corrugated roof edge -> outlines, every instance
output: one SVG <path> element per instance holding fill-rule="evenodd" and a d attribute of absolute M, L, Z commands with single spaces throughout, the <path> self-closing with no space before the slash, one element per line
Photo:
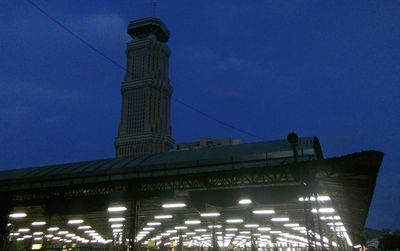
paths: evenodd
<path fill-rule="evenodd" d="M 58 174 L 71 174 L 78 172 L 81 174 L 86 171 L 104 171 L 106 175 L 111 167 L 112 169 L 128 167 L 136 167 L 153 166 L 158 164 L 162 164 L 166 166 L 180 165 L 178 163 L 196 162 L 210 160 L 215 160 L 223 158 L 245 156 L 253 155 L 259 153 L 270 153 L 284 151 L 290 151 L 292 148 L 286 140 L 274 140 L 272 141 L 264 141 L 244 144 L 220 146 L 215 147 L 181 151 L 174 151 L 157 154 L 139 156 L 133 157 L 111 158 L 97 160 L 83 161 L 78 162 L 17 169 L 0 171 L 0 181 L 7 181 L 20 179 L 24 178 L 35 177 L 55 176 Z M 323 159 L 322 152 L 318 138 L 314 137 L 303 137 L 299 139 L 299 149 L 314 149 L 316 154 L 315 159 Z M 97 165 L 92 164 L 97 163 Z"/>

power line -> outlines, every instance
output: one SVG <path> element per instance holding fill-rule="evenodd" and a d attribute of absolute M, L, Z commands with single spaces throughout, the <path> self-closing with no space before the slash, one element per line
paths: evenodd
<path fill-rule="evenodd" d="M 40 7 L 31 0 L 26 0 L 26 2 L 33 6 L 37 10 L 49 19 L 68 33 L 74 37 L 93 51 L 101 56 L 125 72 L 131 73 L 131 71 L 125 67 L 120 64 L 116 61 L 108 56 L 104 53 L 99 50 L 94 46 L 90 43 L 81 37 L 55 18 L 53 17 Z M 245 130 L 239 128 L 228 123 L 218 119 L 188 104 L 183 101 L 172 96 L 171 99 L 176 102 L 190 109 L 219 124 L 241 133 L 261 140 L 265 140 L 265 139 L 252 133 Z"/>

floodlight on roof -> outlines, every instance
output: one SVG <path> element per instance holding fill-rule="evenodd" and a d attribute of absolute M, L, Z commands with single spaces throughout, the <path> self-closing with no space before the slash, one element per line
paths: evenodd
<path fill-rule="evenodd" d="M 112 222 L 118 222 L 125 221 L 125 218 L 121 217 L 116 217 L 114 218 L 109 218 L 109 220 L 107 221 Z"/>
<path fill-rule="evenodd" d="M 47 223 L 43 221 L 40 221 L 36 222 L 32 222 L 31 225 L 34 226 L 42 226 L 46 224 Z"/>
<path fill-rule="evenodd" d="M 242 223 L 243 221 L 243 219 L 227 219 L 226 222 L 229 223 Z"/>
<path fill-rule="evenodd" d="M 109 213 L 110 212 L 122 212 L 127 210 L 127 208 L 123 206 L 113 206 L 115 207 L 110 207 L 107 209 Z"/>
<path fill-rule="evenodd" d="M 220 213 L 216 212 L 210 212 L 206 213 L 201 213 L 200 216 L 203 217 L 216 217 L 220 216 Z"/>
<path fill-rule="evenodd" d="M 271 218 L 271 221 L 278 222 L 286 222 L 290 220 L 289 218 L 285 217 L 279 217 L 275 218 Z"/>
<path fill-rule="evenodd" d="M 239 204 L 244 205 L 251 204 L 252 202 L 252 200 L 248 198 L 242 198 L 244 199 L 240 199 L 238 202 Z"/>
<path fill-rule="evenodd" d="M 186 207 L 186 204 L 184 203 L 166 203 L 168 204 L 163 204 L 162 207 L 165 208 L 179 208 Z"/>
<path fill-rule="evenodd" d="M 27 216 L 27 214 L 23 212 L 15 212 L 17 213 L 13 213 L 8 216 L 11 218 L 23 218 Z"/>
<path fill-rule="evenodd" d="M 163 223 L 159 222 L 149 222 L 148 221 L 147 226 L 159 226 Z"/>
<path fill-rule="evenodd" d="M 80 219 L 72 219 L 74 220 L 70 220 L 69 219 L 68 224 L 72 224 L 72 225 L 76 224 L 80 224 L 84 222 L 84 220 Z"/>
<path fill-rule="evenodd" d="M 156 219 L 170 219 L 174 217 L 171 215 L 157 215 L 153 217 Z"/>

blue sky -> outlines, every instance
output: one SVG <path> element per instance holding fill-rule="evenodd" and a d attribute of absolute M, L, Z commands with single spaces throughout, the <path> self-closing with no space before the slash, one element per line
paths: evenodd
<path fill-rule="evenodd" d="M 370 228 L 400 228 L 399 210 L 400 196 L 398 164 L 400 160 L 399 150 L 400 66 L 400 6 L 399 1 L 203 1 L 178 1 L 157 1 L 155 11 L 171 31 L 170 47 L 172 51 L 170 62 L 170 77 L 175 97 L 221 120 L 266 139 L 282 139 L 292 130 L 303 136 L 315 135 L 319 137 L 326 157 L 337 156 L 370 149 L 382 150 L 385 154 L 367 224 Z M 113 143 L 120 117 L 120 85 L 124 75 L 123 71 L 95 53 L 40 13 L 24 0 L 0 1 L 0 52 L 0 169 L 6 169 L 114 157 Z M 130 39 L 125 31 L 129 20 L 153 15 L 151 0 L 125 1 L 51 1 L 39 0 L 34 2 L 102 52 L 120 64 L 125 65 L 125 45 Z M 219 137 L 229 136 L 251 142 L 257 139 L 222 126 L 173 101 L 172 106 L 173 137 L 179 142 L 199 139 L 204 136 Z"/>

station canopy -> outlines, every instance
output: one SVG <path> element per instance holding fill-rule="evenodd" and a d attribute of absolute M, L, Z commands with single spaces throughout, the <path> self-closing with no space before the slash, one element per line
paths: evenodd
<path fill-rule="evenodd" d="M 6 205 L 8 220 L 7 232 L 13 245 L 27 242 L 44 246 L 64 245 L 68 247 L 89 246 L 93 247 L 127 245 L 134 240 L 135 245 L 148 248 L 181 246 L 186 247 L 224 247 L 233 248 L 256 247 L 260 249 L 279 246 L 296 248 L 315 247 L 335 248 L 354 245 L 362 242 L 362 234 L 383 154 L 376 151 L 365 151 L 344 156 L 324 159 L 318 139 L 314 137 L 300 138 L 296 149 L 285 140 L 269 141 L 163 153 L 134 157 L 125 157 L 13 170 L 0 172 L 0 190 L 2 205 Z"/>

